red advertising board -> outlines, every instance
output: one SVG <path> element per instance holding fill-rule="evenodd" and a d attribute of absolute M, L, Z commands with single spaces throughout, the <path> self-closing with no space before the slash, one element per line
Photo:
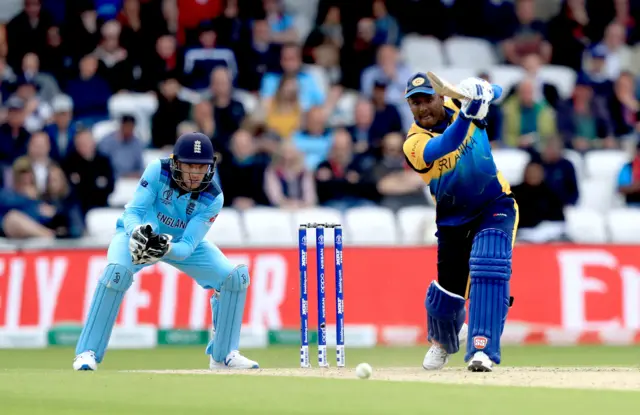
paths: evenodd
<path fill-rule="evenodd" d="M 511 287 L 515 302 L 507 321 L 542 327 L 577 331 L 611 329 L 640 330 L 640 257 L 637 246 L 590 246 L 560 245 L 546 246 L 516 246 L 513 263 L 514 269 Z M 17 328 L 27 326 L 47 327 L 55 323 L 83 322 L 97 279 L 106 262 L 106 253 L 102 250 L 60 250 L 0 254 L 0 328 Z M 378 326 L 425 326 L 424 298 L 427 286 L 436 275 L 436 250 L 432 247 L 387 247 L 381 248 L 345 247 L 344 254 L 345 321 L 350 324 L 372 324 Z M 163 327 L 205 328 L 210 324 L 209 293 L 172 267 L 161 263 L 146 269 L 137 275 L 120 311 L 119 325 L 151 324 Z M 248 264 L 252 278 L 244 322 L 275 329 L 299 327 L 299 278 L 297 249 L 224 249 L 232 262 Z M 328 323 L 335 322 L 335 290 L 332 249 L 326 249 Z M 310 324 L 315 328 L 315 250 L 309 249 L 309 278 Z"/>

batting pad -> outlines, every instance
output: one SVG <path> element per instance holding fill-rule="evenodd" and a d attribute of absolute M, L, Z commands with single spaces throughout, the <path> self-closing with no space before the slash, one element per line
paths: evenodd
<path fill-rule="evenodd" d="M 470 274 L 471 278 L 469 318 L 469 331 L 465 361 L 469 360 L 476 351 L 483 351 L 494 363 L 499 364 L 501 360 L 500 339 L 505 323 L 510 302 L 509 291 L 509 282 L 511 274 L 512 242 L 509 236 L 503 231 L 496 229 L 486 229 L 477 234 L 474 240 L 470 258 Z"/>
<path fill-rule="evenodd" d="M 437 341 L 449 354 L 457 353 L 460 347 L 458 334 L 465 320 L 466 315 L 465 306 L 465 299 L 461 296 L 450 292 L 444 289 L 435 281 L 430 284 L 425 302 L 425 306 L 427 310 L 428 332 L 428 338 L 429 342 Z"/>
<path fill-rule="evenodd" d="M 217 300 L 217 307 L 214 311 L 215 329 L 215 336 L 213 340 L 212 355 L 213 359 L 218 362 L 224 362 L 225 358 L 231 351 L 239 349 L 239 342 L 247 289 L 250 283 L 250 279 L 248 269 L 245 265 L 240 265 L 234 269 L 222 284 L 219 297 Z"/>
<path fill-rule="evenodd" d="M 133 282 L 133 275 L 126 267 L 116 264 L 108 264 L 99 280 L 95 291 L 93 297 L 87 319 L 82 331 L 76 347 L 76 355 L 90 350 L 95 353 L 97 362 L 101 362 L 108 344 L 117 315 L 125 293 Z"/>

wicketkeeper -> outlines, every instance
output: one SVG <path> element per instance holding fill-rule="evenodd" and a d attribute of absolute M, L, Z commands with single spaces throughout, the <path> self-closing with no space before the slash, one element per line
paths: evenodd
<path fill-rule="evenodd" d="M 257 369 L 259 364 L 240 354 L 238 350 L 247 289 L 251 281 L 246 265 L 234 266 L 216 246 L 203 239 L 223 207 L 223 194 L 213 179 L 216 160 L 211 140 L 205 134 L 189 133 L 178 138 L 171 158 L 156 160 L 147 167 L 131 200 L 125 207 L 125 211 L 116 226 L 116 232 L 107 252 L 108 264 L 99 278 L 87 318 L 77 345 L 73 368 L 77 370 L 95 370 L 103 359 L 122 300 L 138 272 L 149 265 L 162 261 L 173 266 L 193 278 L 202 288 L 214 290 L 211 301 L 214 335 L 205 352 L 209 357 L 211 369 Z"/>
<path fill-rule="evenodd" d="M 469 310 L 467 348 L 464 359 L 471 371 L 491 371 L 493 365 L 501 362 L 500 339 L 511 302 L 509 287 L 511 272 L 512 250 L 518 223 L 518 208 L 508 183 L 497 169 L 493 159 L 484 121 L 491 102 L 501 96 L 502 88 L 478 78 L 469 78 L 459 84 L 458 89 L 470 98 L 459 102 L 436 94 L 425 73 L 417 73 L 408 80 L 405 97 L 415 119 L 403 147 L 407 162 L 429 186 L 436 203 L 436 216 L 438 247 L 437 279 L 428 286 L 425 304 L 428 316 L 428 339 L 432 344 L 423 361 L 423 367 L 428 370 L 440 369 L 447 363 L 450 355 L 458 351 L 466 330 L 463 326 L 466 318 L 465 301 L 469 299 Z"/>

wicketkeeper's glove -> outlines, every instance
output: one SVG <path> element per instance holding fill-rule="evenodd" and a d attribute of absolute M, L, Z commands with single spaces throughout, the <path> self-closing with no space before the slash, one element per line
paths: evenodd
<path fill-rule="evenodd" d="M 481 120 L 487 116 L 490 104 L 494 96 L 494 92 L 492 86 L 485 80 L 478 78 L 467 78 L 458 85 L 458 89 L 467 96 L 471 97 L 471 99 L 462 99 L 461 113 L 467 118 Z"/>
<path fill-rule="evenodd" d="M 172 236 L 165 234 L 158 234 L 154 233 L 151 224 L 147 224 L 137 226 L 132 233 L 129 242 L 129 248 L 132 258 L 133 265 L 152 264 L 158 261 L 170 251 Z"/>

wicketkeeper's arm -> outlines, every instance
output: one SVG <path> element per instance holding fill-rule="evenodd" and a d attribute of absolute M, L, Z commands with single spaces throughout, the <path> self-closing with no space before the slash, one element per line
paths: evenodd
<path fill-rule="evenodd" d="M 158 159 L 149 165 L 145 170 L 139 182 L 132 199 L 125 207 L 125 211 L 123 217 L 124 226 L 127 234 L 131 235 L 134 229 L 138 226 L 143 224 L 143 220 L 147 211 L 153 204 L 156 199 L 158 190 L 161 165 Z"/>
<path fill-rule="evenodd" d="M 183 260 L 190 256 L 205 236 L 210 229 L 215 219 L 222 209 L 223 203 L 223 195 L 219 194 L 210 206 L 204 211 L 193 217 L 188 223 L 182 237 L 178 242 L 172 243 L 171 249 L 166 256 L 169 260 Z"/>

